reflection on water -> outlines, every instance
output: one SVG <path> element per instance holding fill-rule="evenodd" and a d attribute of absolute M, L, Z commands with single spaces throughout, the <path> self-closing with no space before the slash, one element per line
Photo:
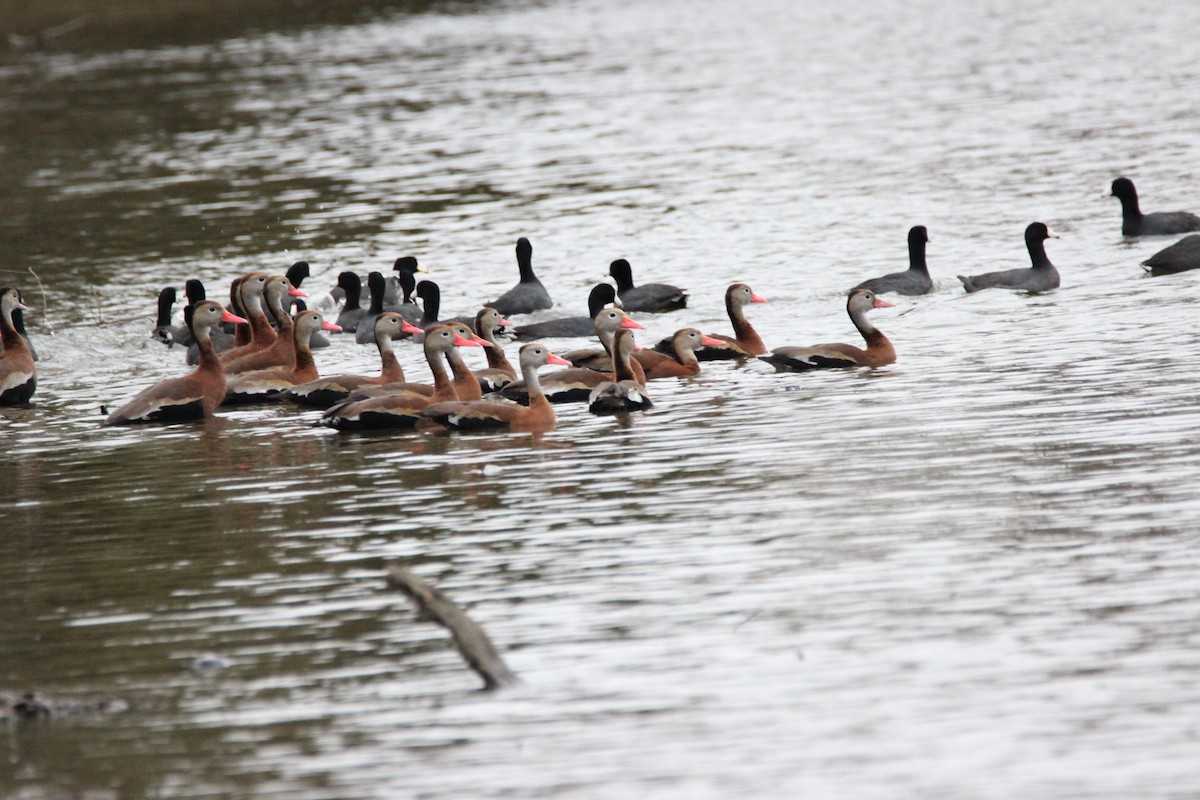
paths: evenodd
<path fill-rule="evenodd" d="M 1187 793 L 1200 781 L 1195 764 L 1196 477 L 1200 463 L 1192 275 L 1147 280 L 1135 265 L 1166 242 L 1120 240 L 1117 201 L 1098 196 L 1117 173 L 1135 177 L 1148 209 L 1192 208 L 1197 133 L 1187 113 L 1198 68 L 1184 42 L 1190 6 L 1163 20 L 1114 2 L 970 8 L 647 2 L 506 4 L 176 47 L 98 55 L 28 54 L 0 65 L 0 144 L 10 176 L 0 189 L 0 283 L 24 288 L 42 361 L 35 405 L 2 412 L 0 687 L 131 700 L 127 714 L 12 729 L 0 739 L 4 796 L 618 797 L 903 796 L 1142 797 Z M 311 425 L 319 414 L 280 407 L 233 410 L 199 426 L 102 430 L 100 409 L 182 369 L 183 354 L 148 340 L 157 289 L 199 275 L 216 297 L 238 272 L 310 260 L 318 295 L 341 269 L 387 269 L 398 254 L 416 253 L 442 287 L 446 313 L 463 313 L 514 283 L 513 241 L 530 236 L 536 269 L 565 313 L 576 313 L 612 258 L 629 257 L 640 278 L 688 286 L 693 308 L 643 319 L 647 343 L 685 324 L 728 332 L 721 301 L 726 284 L 745 279 L 771 301 L 750 313 L 768 346 L 854 340 L 841 293 L 863 278 L 903 268 L 909 226 L 927 224 L 936 292 L 872 314 L 898 349 L 898 364 L 876 372 L 777 375 L 762 364 L 707 363 L 699 378 L 652 385 L 653 411 L 628 418 L 597 418 L 581 407 L 560 407 L 558 431 L 543 435 L 344 435 Z M 502 648 L 524 686 L 484 695 L 444 638 L 382 586 L 387 561 L 408 561 L 466 607 Z M 953 275 L 1024 265 L 1023 228 L 1040 218 L 1065 235 L 1048 246 L 1064 286 L 1050 295 L 962 294 Z M 316 356 L 323 371 L 372 371 L 375 354 L 342 337 Z M 1134 71 L 1114 53 L 1155 51 L 1155 67 Z M 203 652 L 229 660 L 213 674 L 187 668 Z M 421 380 L 419 348 L 402 342 L 398 357 Z"/>

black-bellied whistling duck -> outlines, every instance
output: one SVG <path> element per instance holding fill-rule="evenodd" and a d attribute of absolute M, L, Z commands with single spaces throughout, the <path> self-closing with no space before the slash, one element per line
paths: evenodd
<path fill-rule="evenodd" d="M 532 265 L 532 247 L 528 240 L 523 237 L 517 240 L 516 249 L 520 278 L 517 284 L 494 301 L 484 304 L 498 310 L 502 315 L 509 316 L 528 313 L 553 307 L 553 302 L 548 292 L 534 273 Z"/>
<path fill-rule="evenodd" d="M 381 361 L 381 372 L 376 376 L 346 374 L 323 378 L 294 386 L 285 391 L 284 397 L 298 403 L 325 408 L 346 400 L 350 394 L 365 387 L 402 383 L 406 380 L 404 371 L 392 348 L 393 338 L 403 333 L 421 333 L 421 329 L 417 328 L 395 312 L 384 312 L 375 319 L 375 339 Z"/>
<path fill-rule="evenodd" d="M 1111 183 L 1111 194 L 1120 200 L 1122 207 L 1122 235 L 1129 237 L 1147 235 L 1166 235 L 1200 231 L 1200 217 L 1192 213 L 1183 211 L 1143 214 L 1140 209 L 1137 192 L 1132 181 L 1120 176 Z"/>
<path fill-rule="evenodd" d="M 12 287 L 0 288 L 0 341 L 3 345 L 0 355 L 0 407 L 28 403 L 37 387 L 37 375 L 32 352 L 14 323 L 14 315 L 28 308 L 23 302 L 19 290 Z"/>
<path fill-rule="evenodd" d="M 270 276 L 262 272 L 254 272 L 242 276 L 235 294 L 239 301 L 250 329 L 250 341 L 226 351 L 219 356 L 222 364 L 227 364 L 244 355 L 266 349 L 272 345 L 278 337 L 265 311 L 264 298 L 267 282 Z"/>
<path fill-rule="evenodd" d="M 669 356 L 654 350 L 638 350 L 632 353 L 633 360 L 642 366 L 646 380 L 673 377 L 686 377 L 698 375 L 700 371 L 700 365 L 694 352 L 701 346 L 721 346 L 721 341 L 704 335 L 697 328 L 684 328 L 677 331 L 672 337 L 673 353 Z"/>
<path fill-rule="evenodd" d="M 542 392 L 537 370 L 544 365 L 569 365 L 566 361 L 553 354 L 541 342 L 521 346 L 519 357 L 524 382 L 528 389 L 528 405 L 507 402 L 484 400 L 469 402 L 453 401 L 432 403 L 421 410 L 421 415 L 452 429 L 473 430 L 506 429 L 523 432 L 537 432 L 553 430 L 557 421 L 552 406 Z"/>
<path fill-rule="evenodd" d="M 374 388 L 374 393 L 362 399 L 355 399 L 356 395 L 328 409 L 322 417 L 320 424 L 343 431 L 415 427 L 421 419 L 420 412 L 432 402 L 457 400 L 454 384 L 445 367 L 445 354 L 454 347 L 480 345 L 461 336 L 451 326 L 432 326 L 425 330 L 423 347 L 434 381 L 432 393 L 427 395 L 414 390 L 419 384 L 390 384 Z"/>
<path fill-rule="evenodd" d="M 244 325 L 220 324 L 210 329 L 210 342 L 215 352 L 222 353 L 236 346 L 236 329 L 249 327 Z M 195 342 L 192 330 L 186 321 L 175 330 L 175 342 L 188 347 L 186 361 L 188 365 L 194 366 L 199 363 L 199 349 Z M 185 291 L 187 302 L 185 309 L 207 300 L 205 287 L 199 279 L 190 279 L 185 282 Z M 229 307 L 233 314 L 239 316 L 237 307 Z"/>
<path fill-rule="evenodd" d="M 379 271 L 371 271 L 368 276 L 368 287 L 371 299 L 369 308 L 358 321 L 355 337 L 356 344 L 374 344 L 374 322 L 377 317 L 384 312 L 384 301 L 386 290 L 386 282 L 384 276 Z"/>
<path fill-rule="evenodd" d="M 866 350 L 847 344 L 824 344 L 808 347 L 787 346 L 774 349 L 771 354 L 759 357 L 764 361 L 773 365 L 777 371 L 794 371 L 799 372 L 823 368 L 881 367 L 892 363 L 896 360 L 895 350 L 888 338 L 867 320 L 867 312 L 874 308 L 894 307 L 891 303 L 885 302 L 869 290 L 855 289 L 849 295 L 846 307 L 851 320 L 866 342 Z"/>
<path fill-rule="evenodd" d="M 1174 244 L 1156 253 L 1140 264 L 1152 275 L 1165 275 L 1200 268 L 1200 234 L 1192 234 L 1183 238 Z"/>
<path fill-rule="evenodd" d="M 582 337 L 592 336 L 594 330 L 594 318 L 605 307 L 616 304 L 618 299 L 615 288 L 609 283 L 601 283 L 594 286 L 588 296 L 588 315 L 559 318 L 520 326 L 514 329 L 513 333 L 517 339 L 532 339 Z"/>
<path fill-rule="evenodd" d="M 617 295 L 621 298 L 623 308 L 630 312 L 645 312 L 660 313 L 686 308 L 688 298 L 686 290 L 672 285 L 660 283 L 650 283 L 634 286 L 631 266 L 626 259 L 618 259 L 610 263 L 609 273 L 616 282 Z"/>
<path fill-rule="evenodd" d="M 734 336 L 712 333 L 707 335 L 722 342 L 721 346 L 703 347 L 696 352 L 697 359 L 701 361 L 738 359 L 745 359 L 766 353 L 767 349 L 751 324 L 746 318 L 744 308 L 749 303 L 766 303 L 766 299 L 754 293 L 748 285 L 743 283 L 735 283 L 728 287 L 725 294 L 725 306 L 734 331 Z M 671 338 L 666 338 L 655 345 L 654 350 L 668 354 L 671 352 Z"/>
<path fill-rule="evenodd" d="M 358 324 L 366 312 L 361 306 L 362 283 L 360 277 L 352 271 L 343 271 L 338 275 L 337 288 L 341 289 L 345 296 L 344 305 L 336 320 L 336 325 L 346 332 L 356 332 Z"/>
<path fill-rule="evenodd" d="M 910 296 L 929 294 L 933 287 L 926 260 L 926 245 L 929 241 L 926 226 L 913 226 L 908 233 L 909 267 L 906 271 L 893 273 L 865 281 L 854 287 L 871 290 L 877 294 L 890 292 Z"/>
<path fill-rule="evenodd" d="M 228 376 L 259 370 L 287 366 L 293 363 L 295 358 L 295 346 L 293 317 L 289 316 L 284 307 L 287 298 L 302 298 L 306 296 L 303 291 L 295 288 L 285 276 L 278 275 L 269 277 L 264 295 L 265 302 L 278 327 L 277 339 L 270 347 L 241 356 L 224 364 L 225 371 Z"/>
<path fill-rule="evenodd" d="M 12 324 L 15 329 L 21 336 L 29 350 L 33 361 L 37 362 L 39 358 L 37 351 L 33 343 L 26 330 L 24 322 L 24 309 L 18 308 L 13 311 L 12 318 Z M 0 352 L 2 352 L 3 347 L 0 347 Z"/>
<path fill-rule="evenodd" d="M 602 383 L 594 388 L 588 397 L 589 411 L 596 413 L 614 413 L 646 409 L 653 405 L 646 393 L 645 383 L 635 379 L 631 366 L 633 353 L 636 347 L 632 331 L 626 330 L 619 330 L 616 335 L 613 346 L 614 350 L 614 375 L 612 380 Z"/>
<path fill-rule="evenodd" d="M 641 324 L 633 320 L 620 308 L 610 307 L 601 310 L 593 319 L 593 331 L 602 344 L 601 348 L 584 348 L 566 352 L 561 356 L 576 366 L 603 372 L 611 372 L 613 368 L 612 363 L 612 344 L 617 330 L 623 328 L 635 330 L 644 328 Z"/>
<path fill-rule="evenodd" d="M 494 333 L 499 328 L 512 325 L 495 308 L 485 307 L 477 313 L 473 327 L 479 337 L 491 345 L 484 350 L 488 363 L 488 368 L 474 370 L 474 374 L 479 383 L 484 394 L 495 391 L 516 379 L 516 372 L 506 356 Z"/>
<path fill-rule="evenodd" d="M 145 389 L 120 408 L 110 414 L 104 424 L 113 425 L 140 423 L 185 421 L 210 416 L 225 396 L 226 380 L 223 369 L 211 345 L 210 331 L 221 322 L 244 323 L 244 319 L 233 315 L 216 302 L 203 301 L 189 309 L 188 316 L 200 353 L 200 363 L 191 373 L 183 377 L 164 380 Z"/>
<path fill-rule="evenodd" d="M 541 389 L 551 403 L 579 402 L 586 401 L 595 387 L 614 378 L 612 357 L 608 356 L 609 369 L 604 372 L 586 367 L 574 367 L 549 373 L 541 378 Z M 616 308 L 606 308 L 597 315 L 594 326 L 602 341 L 610 342 L 618 330 L 643 329 L 641 325 Z M 523 381 L 515 381 L 499 390 L 502 396 L 524 404 L 528 398 L 527 388 Z M 632 367 L 637 378 L 644 381 L 641 364 Z M 573 358 L 564 356 L 565 360 L 576 363 Z M 607 355 L 607 351 L 598 351 Z"/>
<path fill-rule="evenodd" d="M 243 404 L 264 402 L 281 399 L 278 394 L 293 386 L 318 379 L 319 375 L 309 344 L 310 337 L 317 330 L 339 331 L 338 326 L 325 321 L 319 311 L 302 310 L 297 312 L 293 319 L 293 340 L 294 356 L 292 365 L 246 372 L 230 377 L 227 383 L 224 402 L 228 404 Z"/>
<path fill-rule="evenodd" d="M 988 288 L 1001 288 L 1019 291 L 1034 292 L 1048 291 L 1060 287 L 1060 278 L 1058 272 L 1046 255 L 1045 242 L 1046 238 L 1058 238 L 1058 234 L 1050 230 L 1044 223 L 1035 222 L 1026 227 L 1025 240 L 1032 264 L 1030 268 L 1011 269 L 972 276 L 958 276 L 968 294 Z"/>
<path fill-rule="evenodd" d="M 445 357 L 451 369 L 457 400 L 469 401 L 482 399 L 482 389 L 478 379 L 464 360 L 459 350 L 452 347 L 446 351 Z M 476 345 L 489 349 L 493 348 L 491 343 L 474 333 L 466 323 L 454 321 L 447 324 L 460 336 Z"/>

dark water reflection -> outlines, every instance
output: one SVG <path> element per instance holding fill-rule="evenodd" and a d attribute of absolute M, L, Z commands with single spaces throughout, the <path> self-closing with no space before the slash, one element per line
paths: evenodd
<path fill-rule="evenodd" d="M 33 407 L 2 412 L 0 686 L 78 697 L 123 696 L 133 707 L 122 716 L 15 727 L 0 735 L 0 794 L 17 798 L 198 796 L 381 797 L 1185 797 L 1197 784 L 1195 715 L 1200 441 L 1193 276 L 1142 279 L 1136 264 L 1166 243 L 1121 241 L 1116 203 L 1099 196 L 1115 174 L 1132 174 L 1155 209 L 1200 206 L 1191 193 L 1200 138 L 1188 115 L 1197 74 L 1184 19 L 1160 19 L 1117 3 L 1010 4 L 988 10 L 890 3 L 830 8 L 766 2 L 496 4 L 228 40 L 217 45 L 9 58 L 0 71 L 0 146 L 9 178 L 0 187 L 0 283 L 21 285 L 33 306 L 41 382 Z M 909 225 L 928 224 L 935 294 L 874 315 L 901 353 L 897 365 L 871 373 L 777 376 L 761 365 L 711 364 L 698 379 L 653 386 L 654 411 L 622 420 L 564 407 L 557 432 L 536 436 L 337 435 L 287 407 L 231 411 L 205 424 L 142 430 L 99 429 L 100 409 L 181 368 L 183 355 L 147 340 L 156 290 L 198 274 L 217 296 L 236 273 L 309 259 L 318 295 L 341 268 L 383 269 L 408 252 L 433 268 L 453 314 L 512 284 L 514 239 L 529 235 L 539 275 L 572 314 L 613 257 L 629 257 L 640 277 L 688 286 L 693 308 L 644 321 L 649 341 L 687 323 L 726 331 L 719 297 L 729 281 L 745 279 L 770 300 L 753 317 L 769 345 L 852 339 L 841 292 L 861 278 L 902 267 Z M 437 631 L 381 586 L 387 561 L 407 560 L 469 608 L 499 643 L 524 685 L 485 696 Z M 1065 234 L 1049 246 L 1064 286 L 1048 296 L 962 295 L 952 275 L 1023 265 L 1022 228 L 1038 218 Z M 376 356 L 342 338 L 317 356 L 322 371 L 371 371 Z M 1156 52 L 1161 63 L 1135 74 L 1113 52 Z M 188 668 L 204 652 L 228 660 L 223 671 Z M 400 360 L 420 378 L 417 348 L 400 344 Z"/>

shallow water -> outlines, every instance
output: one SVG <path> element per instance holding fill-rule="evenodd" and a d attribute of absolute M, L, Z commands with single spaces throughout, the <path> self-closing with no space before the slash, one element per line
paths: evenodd
<path fill-rule="evenodd" d="M 929 3 L 579 2 L 395 15 L 362 25 L 249 37 L 204 47 L 12 58 L 0 69 L 0 144 L 10 176 L 0 195 L 1 282 L 23 287 L 41 360 L 34 406 L 2 411 L 0 686 L 68 697 L 124 696 L 133 707 L 121 716 L 13 728 L 0 735 L 0 794 L 11 797 L 630 797 L 1079 798 L 1192 797 L 1198 789 L 1199 633 L 1200 424 L 1195 275 L 1143 278 L 1137 263 L 1173 240 L 1123 241 L 1108 184 L 1119 173 L 1135 179 L 1147 210 L 1200 209 L 1194 105 L 1200 70 L 1191 41 L 1200 7 L 1175 6 L 1170 17 L 1116 2 L 1000 3 L 972 10 Z M 545 436 L 343 435 L 310 426 L 316 414 L 278 407 L 229 411 L 202 425 L 102 430 L 100 409 L 182 369 L 182 354 L 148 340 L 157 289 L 199 275 L 216 297 L 237 273 L 310 260 L 316 295 L 343 269 L 382 269 L 409 252 L 433 269 L 449 313 L 468 312 L 515 281 L 512 243 L 528 235 L 538 272 L 565 313 L 579 313 L 612 258 L 630 258 L 637 278 L 688 286 L 692 309 L 642 319 L 647 343 L 687 323 L 724 332 L 723 287 L 743 279 L 771 301 L 750 314 L 769 346 L 855 340 L 841 297 L 856 281 L 906 266 L 905 232 L 925 223 L 937 292 L 872 314 L 899 351 L 897 364 L 877 371 L 778 376 L 763 364 L 710 363 L 696 380 L 653 383 L 654 411 L 622 420 L 560 406 L 558 430 Z M 383 590 L 382 566 L 406 561 L 467 607 L 498 643 L 523 685 L 482 694 L 438 628 L 416 620 L 405 600 Z M 1059 291 L 1036 297 L 991 291 L 965 297 L 953 276 L 1025 265 L 1022 230 L 1038 218 L 1063 234 L 1047 246 L 1064 279 Z M 323 372 L 372 370 L 374 354 L 345 336 L 317 356 Z M 229 662 L 211 673 L 188 669 L 207 652 Z M 423 376 L 416 347 L 400 345 L 402 363 Z"/>

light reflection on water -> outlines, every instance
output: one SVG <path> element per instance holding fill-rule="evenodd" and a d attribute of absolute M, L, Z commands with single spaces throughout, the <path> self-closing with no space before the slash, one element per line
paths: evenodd
<path fill-rule="evenodd" d="M 348 27 L 249 37 L 214 46 L 93 56 L 39 55 L 8 65 L 2 102 L 18 115 L 3 136 L 24 191 L 1 197 L 4 277 L 41 303 L 25 265 L 46 281 L 51 319 L 31 318 L 43 358 L 36 406 L 4 411 L 1 686 L 131 698 L 127 715 L 0 736 L 0 752 L 19 769 L 0 788 L 23 799 L 80 789 L 96 796 L 481 797 L 778 796 L 1159 797 L 1195 789 L 1195 766 L 1198 468 L 1193 276 L 1142 279 L 1135 265 L 1166 242 L 1121 242 L 1117 204 L 1098 195 L 1116 173 L 1133 174 L 1149 208 L 1192 207 L 1197 134 L 1187 115 L 1197 68 L 1181 41 L 1189 25 L 1143 16 L 1121 4 L 1012 5 L 1004 10 L 794 7 L 790 4 L 502 5 L 464 16 L 434 13 Z M 720 294 L 740 278 L 771 299 L 752 316 L 769 345 L 852 339 L 841 293 L 859 279 L 903 267 L 906 228 L 927 223 L 936 293 L 874 314 L 901 354 L 898 364 L 876 372 L 777 376 L 762 365 L 710 364 L 696 380 L 652 385 L 655 410 L 624 420 L 561 407 L 558 431 L 542 436 L 338 435 L 291 408 L 234 410 L 199 426 L 102 430 L 100 409 L 181 368 L 182 356 L 145 339 L 157 288 L 199 274 L 217 297 L 237 272 L 310 260 L 317 293 L 343 268 L 376 269 L 411 251 L 431 266 L 453 314 L 512 285 L 514 238 L 530 235 L 537 271 L 569 314 L 615 256 L 629 257 L 639 278 L 689 286 L 694 308 L 647 320 L 646 342 L 685 324 L 727 331 Z M 502 647 L 524 685 L 484 696 L 439 632 L 382 589 L 382 565 L 406 560 L 469 608 Z M 1021 230 L 1038 218 L 1065 234 L 1048 248 L 1064 287 L 1048 296 L 962 295 L 953 275 L 1024 265 Z M 339 338 L 317 360 L 325 372 L 373 370 L 371 351 Z M 1135 75 L 1113 54 L 1152 46 L 1163 62 Z M 214 676 L 187 669 L 205 651 L 231 661 Z M 415 346 L 399 345 L 406 370 L 424 376 Z"/>

